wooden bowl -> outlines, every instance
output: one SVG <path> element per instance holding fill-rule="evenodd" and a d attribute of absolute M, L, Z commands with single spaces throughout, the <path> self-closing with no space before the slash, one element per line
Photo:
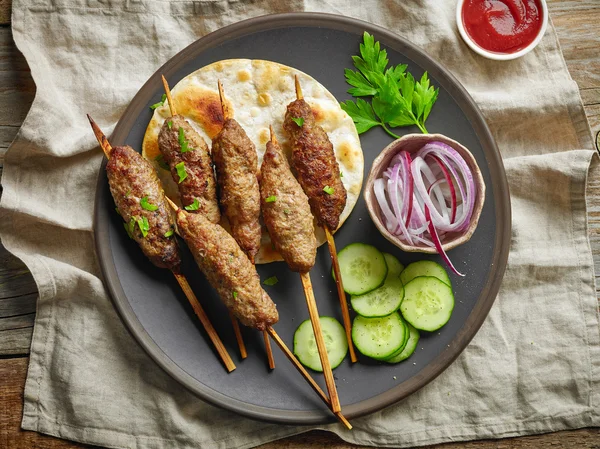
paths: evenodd
<path fill-rule="evenodd" d="M 444 239 L 443 248 L 448 251 L 468 241 L 473 234 L 477 226 L 483 206 L 485 197 L 485 184 L 479 168 L 471 152 L 464 146 L 452 139 L 440 134 L 410 134 L 404 136 L 388 145 L 374 161 L 365 185 L 365 202 L 371 218 L 380 232 L 386 239 L 405 252 L 418 252 L 432 254 L 438 254 L 436 249 L 425 245 L 419 246 L 409 245 L 388 231 L 384 223 L 384 218 L 376 199 L 373 188 L 375 180 L 382 177 L 392 158 L 398 153 L 403 150 L 414 153 L 421 149 L 427 143 L 436 141 L 444 143 L 456 150 L 464 159 L 472 172 L 476 191 L 476 195 L 473 212 L 469 228 L 462 232 L 447 233 Z"/>

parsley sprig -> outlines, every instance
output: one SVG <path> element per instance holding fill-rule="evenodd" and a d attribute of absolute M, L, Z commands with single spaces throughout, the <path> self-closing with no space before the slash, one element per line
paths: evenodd
<path fill-rule="evenodd" d="M 347 92 L 357 98 L 356 102 L 350 100 L 341 103 L 341 108 L 351 116 L 360 135 L 375 126 L 382 126 L 385 131 L 394 138 L 399 138 L 388 128 L 416 125 L 423 133 L 427 133 L 425 123 L 438 96 L 439 89 L 432 87 L 426 71 L 418 82 L 407 70 L 407 64 L 402 64 L 388 67 L 389 62 L 386 50 L 380 48 L 380 43 L 375 41 L 373 36 L 366 32 L 363 36 L 363 42 L 360 46 L 360 56 L 352 56 L 354 65 L 358 70 L 345 69 L 345 76 L 347 83 L 354 87 Z M 372 97 L 370 103 L 359 97 Z"/>

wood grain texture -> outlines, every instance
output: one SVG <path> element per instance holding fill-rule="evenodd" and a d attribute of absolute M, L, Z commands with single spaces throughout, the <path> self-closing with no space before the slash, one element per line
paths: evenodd
<path fill-rule="evenodd" d="M 0 448 L 29 449 L 88 448 L 92 447 L 20 430 L 24 385 L 36 302 L 37 291 L 31 275 L 20 261 L 0 247 Z M 600 0 L 548 0 L 552 19 L 557 31 L 565 59 L 573 79 L 577 82 L 588 119 L 594 134 L 600 130 L 600 4 Z M 11 0 L 0 0 L 0 174 L 2 168 L 3 154 L 15 136 L 34 98 L 35 88 L 27 63 L 14 44 L 9 26 Z M 600 449 L 600 429 L 594 428 L 517 438 L 436 445 L 428 449 L 485 449 L 512 448 L 519 449 L 574 448 Z M 596 161 L 592 164 L 588 189 L 589 202 L 588 206 L 589 230 L 596 271 L 600 274 L 600 164 Z M 262 449 L 300 449 L 348 449 L 363 447 L 349 445 L 333 435 L 325 432 L 312 432 L 260 446 Z M 600 277 L 597 275 L 597 285 L 600 290 Z"/>

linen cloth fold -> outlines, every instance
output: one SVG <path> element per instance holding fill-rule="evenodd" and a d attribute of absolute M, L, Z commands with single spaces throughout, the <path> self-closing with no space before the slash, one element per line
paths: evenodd
<path fill-rule="evenodd" d="M 362 0 L 351 4 L 341 0 L 282 2 L 275 0 L 188 0 L 174 1 L 126 0 L 13 0 L 14 41 L 28 60 L 37 88 L 36 99 L 16 139 L 5 156 L 0 234 L 6 248 L 25 262 L 37 282 L 39 297 L 25 395 L 22 427 L 68 439 L 115 448 L 244 448 L 309 430 L 252 421 L 201 402 L 156 366 L 126 331 L 107 296 L 94 255 L 92 214 L 97 175 L 102 158 L 84 116 L 89 112 L 109 134 L 136 91 L 160 65 L 197 38 L 238 20 L 275 12 L 314 11 L 343 14 L 378 24 L 414 42 L 450 69 L 471 93 L 486 117 L 503 156 L 511 191 L 513 228 L 509 262 L 502 288 L 486 322 L 460 357 L 437 379 L 399 404 L 352 422 L 355 430 L 348 432 L 336 424 L 323 427 L 349 442 L 368 445 L 404 447 L 470 439 L 503 437 L 600 425 L 600 339 L 592 257 L 587 234 L 585 188 L 592 152 L 592 141 L 578 91 L 567 70 L 552 25 L 535 51 L 513 62 L 487 61 L 469 50 L 458 35 L 455 20 L 455 2 Z"/>

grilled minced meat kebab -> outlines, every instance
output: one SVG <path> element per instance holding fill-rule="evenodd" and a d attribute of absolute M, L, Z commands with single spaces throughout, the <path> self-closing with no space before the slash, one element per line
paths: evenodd
<path fill-rule="evenodd" d="M 259 277 L 254 266 L 235 240 L 219 225 L 210 223 L 202 214 L 190 214 L 181 209 L 177 212 L 177 223 L 179 232 L 186 242 L 192 253 L 200 269 L 204 274 L 209 282 L 217 291 L 224 303 L 243 324 L 261 330 L 278 322 L 278 314 L 275 304 L 261 286 Z"/>
<path fill-rule="evenodd" d="M 177 271 L 181 262 L 177 243 L 174 234 L 172 218 L 166 203 L 164 191 L 153 166 L 144 158 L 132 148 L 128 146 L 118 146 L 113 148 L 111 155 L 106 166 L 106 170 L 111 193 L 119 213 L 124 220 L 125 229 L 128 233 L 139 245 L 143 252 L 150 260 L 156 266 Z"/>
<path fill-rule="evenodd" d="M 158 139 L 159 149 L 170 169 L 173 179 L 178 185 L 181 201 L 186 210 L 203 214 L 212 224 L 220 221 L 220 212 L 217 199 L 216 186 L 211 158 L 207 144 L 204 140 L 181 115 L 175 115 L 165 121 L 160 131 Z"/>
<path fill-rule="evenodd" d="M 230 118 L 225 120 L 222 129 L 212 141 L 212 156 L 216 169 L 220 200 L 224 215 L 228 218 L 231 228 L 232 235 L 242 249 L 252 262 L 260 247 L 261 229 L 259 221 L 260 211 L 260 197 L 257 176 L 258 159 L 254 145 L 238 122 Z"/>
<path fill-rule="evenodd" d="M 316 123 L 313 112 L 309 104 L 303 99 L 297 99 L 288 105 L 283 126 L 291 143 L 292 151 L 292 164 L 300 184 L 308 197 L 311 208 L 320 226 L 328 227 L 332 231 L 336 230 L 339 224 L 339 218 L 345 206 L 347 194 L 344 186 L 340 178 L 340 169 L 334 153 L 333 146 L 324 130 Z"/>
<path fill-rule="evenodd" d="M 272 133 L 272 138 L 267 144 L 261 168 L 260 184 L 261 206 L 264 221 L 275 248 L 281 255 L 292 271 L 301 272 L 309 272 L 315 263 L 317 244 L 315 236 L 313 218 L 307 196 L 298 182 L 293 175 L 287 160 Z"/>

